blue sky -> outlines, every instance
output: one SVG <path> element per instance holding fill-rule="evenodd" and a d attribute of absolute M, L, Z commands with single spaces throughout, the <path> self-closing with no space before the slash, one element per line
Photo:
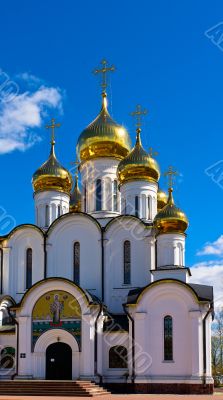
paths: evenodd
<path fill-rule="evenodd" d="M 172 163 L 180 173 L 175 190 L 175 202 L 186 211 L 190 221 L 187 243 L 187 262 L 189 266 L 197 265 L 197 276 L 203 274 L 203 280 L 208 282 L 210 272 L 219 282 L 223 260 L 223 246 L 221 238 L 223 231 L 223 187 L 215 182 L 217 178 L 215 169 L 207 174 L 205 170 L 223 159 L 223 45 L 220 38 L 223 33 L 223 5 L 221 1 L 186 1 L 114 0 L 110 2 L 96 1 L 49 0 L 45 2 L 7 0 L 1 4 L 0 45 L 1 62 L 0 87 L 0 133 L 1 206 L 8 214 L 13 216 L 17 224 L 34 221 L 34 213 L 31 182 L 32 173 L 47 158 L 49 150 L 49 132 L 43 128 L 52 116 L 63 125 L 58 131 L 56 150 L 59 159 L 67 168 L 71 168 L 70 162 L 75 160 L 75 147 L 78 136 L 82 130 L 96 115 L 100 107 L 100 88 L 98 78 L 93 76 L 92 71 L 104 57 L 118 69 L 112 75 L 108 91 L 110 110 L 113 117 L 128 128 L 134 140 L 134 124 L 129 114 L 138 103 L 150 110 L 143 127 L 142 136 L 144 147 L 153 146 L 159 153 L 158 160 L 163 172 Z M 1 89 L 1 81 L 6 75 L 18 92 L 14 99 L 6 102 Z M 223 167 L 219 163 L 218 176 L 223 172 Z M 166 183 L 162 177 L 161 186 L 165 189 Z M 214 244 L 204 248 L 206 241 Z M 219 28 L 209 31 L 219 23 Z"/>

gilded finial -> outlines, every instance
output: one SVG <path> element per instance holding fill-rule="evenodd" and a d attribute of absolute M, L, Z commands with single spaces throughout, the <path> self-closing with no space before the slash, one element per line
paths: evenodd
<path fill-rule="evenodd" d="M 102 93 L 105 94 L 107 86 L 107 75 L 109 72 L 113 72 L 115 71 L 115 67 L 114 65 L 110 66 L 108 66 L 108 62 L 104 59 L 101 61 L 102 67 L 103 68 L 97 68 L 92 72 L 96 75 L 97 74 L 102 74 L 102 80 L 101 85 L 102 89 Z"/>
<path fill-rule="evenodd" d="M 53 117 L 51 120 L 51 125 L 46 125 L 46 129 L 51 129 L 51 145 L 54 146 L 55 144 L 55 128 L 58 128 L 62 125 L 59 123 L 55 123 L 55 119 Z"/>
<path fill-rule="evenodd" d="M 168 170 L 164 173 L 164 177 L 165 175 L 168 179 L 168 184 L 169 192 L 172 192 L 173 190 L 173 186 L 175 181 L 174 176 L 175 178 L 178 174 L 179 175 L 177 171 L 174 170 L 173 166 L 169 166 Z"/>
<path fill-rule="evenodd" d="M 78 159 L 77 157 L 75 161 L 70 163 L 72 165 L 74 165 L 74 170 L 75 168 L 74 175 L 75 178 L 78 177 L 78 170 L 80 163 L 80 161 Z"/>
<path fill-rule="evenodd" d="M 136 125 L 137 131 L 139 128 L 141 132 L 142 120 L 142 116 L 146 115 L 148 112 L 145 108 L 144 111 L 141 107 L 141 105 L 137 105 L 136 108 L 136 110 L 130 113 L 130 115 L 136 118 Z"/>
<path fill-rule="evenodd" d="M 153 158 L 154 157 L 156 157 L 159 153 L 155 151 L 154 152 L 152 147 L 150 147 L 149 150 L 149 156 Z"/>

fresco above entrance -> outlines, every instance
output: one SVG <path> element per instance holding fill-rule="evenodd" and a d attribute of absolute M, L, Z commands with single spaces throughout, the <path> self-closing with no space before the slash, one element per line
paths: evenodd
<path fill-rule="evenodd" d="M 67 292 L 63 291 L 50 291 L 41 296 L 34 306 L 32 314 L 32 349 L 34 349 L 35 344 L 39 337 L 45 332 L 50 329 L 63 329 L 67 331 L 73 335 L 77 341 L 80 349 L 81 341 L 81 309 L 79 304 L 77 300 L 74 296 Z"/>

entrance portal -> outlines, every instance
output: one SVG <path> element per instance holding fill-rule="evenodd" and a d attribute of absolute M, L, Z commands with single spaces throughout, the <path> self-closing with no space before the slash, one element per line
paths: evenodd
<path fill-rule="evenodd" d="M 57 342 L 48 346 L 46 350 L 46 379 L 51 380 L 72 380 L 72 351 L 71 347 L 67 344 L 62 342 Z"/>

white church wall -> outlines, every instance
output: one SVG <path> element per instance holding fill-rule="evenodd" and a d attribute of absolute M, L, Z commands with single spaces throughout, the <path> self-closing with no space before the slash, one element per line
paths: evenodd
<path fill-rule="evenodd" d="M 127 214 L 134 215 L 136 214 L 135 205 L 135 199 L 138 195 L 139 203 L 139 218 L 146 220 L 153 220 L 157 213 L 157 193 L 158 187 L 157 183 L 150 182 L 144 181 L 135 181 L 131 182 L 127 182 L 122 185 L 120 189 L 121 193 L 122 201 L 122 214 Z"/>
<path fill-rule="evenodd" d="M 103 339 L 103 374 L 105 378 L 105 381 L 112 381 L 113 378 L 117 383 L 117 377 L 119 381 L 119 379 L 123 379 L 125 382 L 125 378 L 124 376 L 128 370 L 128 368 L 109 368 L 109 351 L 112 347 L 117 346 L 121 346 L 125 347 L 128 352 L 129 342 L 129 336 L 127 332 L 122 332 L 118 331 L 116 332 L 104 332 Z"/>
<path fill-rule="evenodd" d="M 149 235 L 150 231 L 146 228 L 144 224 L 137 219 L 129 217 L 122 217 L 109 224 L 106 230 L 104 243 L 105 247 L 105 302 L 111 312 L 123 313 L 123 309 L 122 305 L 126 300 L 128 292 L 132 288 L 144 286 L 150 282 L 150 266 L 149 250 L 151 245 Z M 124 284 L 124 243 L 126 240 L 130 241 L 131 247 L 131 280 L 129 284 Z"/>
<path fill-rule="evenodd" d="M 157 267 L 170 266 L 185 266 L 185 235 L 176 233 L 168 233 L 166 234 L 161 234 L 157 236 Z"/>
<path fill-rule="evenodd" d="M 102 158 L 88 161 L 80 165 L 81 180 L 83 184 L 82 191 L 82 211 L 89 213 L 96 218 L 114 217 L 120 214 L 120 194 L 118 189 L 117 206 L 118 204 L 117 210 L 114 209 L 114 205 L 113 188 L 114 181 L 117 181 L 117 169 L 119 162 L 116 158 Z M 96 211 L 96 183 L 97 179 L 101 179 L 102 185 L 102 211 Z M 86 185 L 86 210 L 84 205 L 85 189 Z"/>
<path fill-rule="evenodd" d="M 101 296 L 101 235 L 100 230 L 96 223 L 89 216 L 74 214 L 66 216 L 57 223 L 53 225 L 49 232 L 47 243 L 47 277 L 63 277 L 73 281 L 73 273 L 74 267 L 73 256 L 74 250 L 73 252 L 74 242 L 80 242 L 80 286 L 88 290 L 99 297 Z"/>
<path fill-rule="evenodd" d="M 136 375 L 140 378 L 148 376 L 158 379 L 179 377 L 178 379 L 185 377 L 198 377 L 202 375 L 202 341 L 200 337 L 201 333 L 201 321 L 202 315 L 200 307 L 193 294 L 186 288 L 175 283 L 166 283 L 155 285 L 146 290 L 140 299 L 136 309 L 132 311 L 136 326 L 135 329 L 136 334 L 135 341 L 151 359 L 151 363 L 142 371 L 136 361 Z M 164 361 L 164 329 L 163 331 L 164 317 L 168 315 L 173 318 L 173 361 Z M 141 324 L 137 321 L 143 321 L 143 329 Z M 193 351 L 188 351 L 188 349 L 193 349 Z M 193 317 L 190 313 L 193 312 Z"/>
<path fill-rule="evenodd" d="M 36 225 L 44 229 L 48 228 L 52 223 L 56 219 L 61 215 L 69 212 L 69 207 L 70 197 L 68 194 L 61 192 L 50 190 L 52 191 L 48 191 L 38 192 L 34 194 L 35 207 L 36 211 Z M 45 210 L 47 206 L 47 211 Z"/>
<path fill-rule="evenodd" d="M 20 228 L 14 231 L 7 244 L 7 250 L 9 253 L 9 263 L 7 269 L 7 255 L 4 259 L 4 267 L 3 290 L 5 294 L 9 294 L 17 301 L 19 301 L 26 290 L 26 252 L 28 248 L 32 248 L 32 284 L 44 278 L 44 249 L 43 242 L 44 244 L 43 236 L 40 231 L 30 226 L 21 226 Z"/>

